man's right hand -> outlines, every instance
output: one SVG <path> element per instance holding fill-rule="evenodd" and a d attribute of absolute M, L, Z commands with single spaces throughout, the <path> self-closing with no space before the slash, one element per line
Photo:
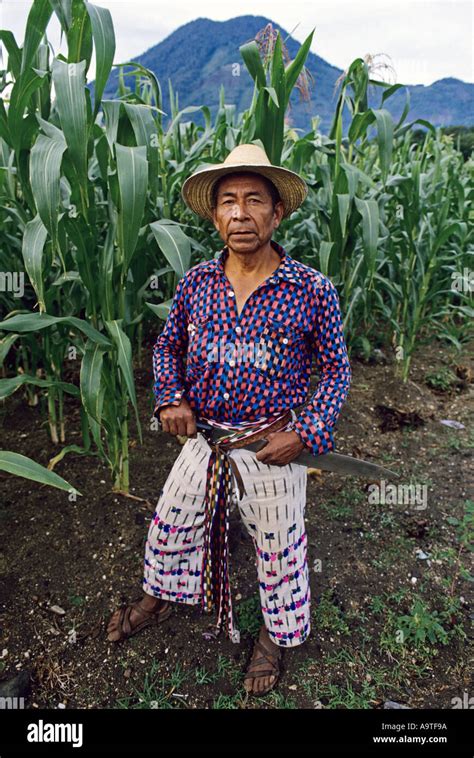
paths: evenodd
<path fill-rule="evenodd" d="M 164 406 L 159 412 L 159 416 L 163 431 L 175 435 L 191 437 L 195 438 L 197 434 L 196 420 L 192 409 L 184 397 L 178 405 L 172 405 Z"/>

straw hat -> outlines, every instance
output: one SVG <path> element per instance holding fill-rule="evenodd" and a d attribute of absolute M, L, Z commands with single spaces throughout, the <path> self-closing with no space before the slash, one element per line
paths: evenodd
<path fill-rule="evenodd" d="M 199 169 L 184 181 L 181 192 L 183 199 L 190 209 L 199 215 L 212 221 L 212 187 L 221 176 L 239 171 L 249 171 L 262 175 L 271 181 L 277 189 L 284 206 L 283 218 L 289 216 L 304 200 L 308 191 L 307 185 L 299 175 L 288 169 L 272 165 L 264 150 L 256 144 L 242 144 L 235 147 L 228 155 L 223 163 Z"/>

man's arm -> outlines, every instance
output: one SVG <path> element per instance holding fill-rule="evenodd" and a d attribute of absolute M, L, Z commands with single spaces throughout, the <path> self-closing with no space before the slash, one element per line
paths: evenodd
<path fill-rule="evenodd" d="M 333 428 L 337 420 L 348 393 L 352 375 L 343 332 L 341 312 L 337 290 L 330 280 L 326 278 L 318 294 L 316 304 L 315 327 L 313 335 L 313 345 L 320 374 L 320 381 L 310 401 L 288 429 L 294 429 L 304 444 L 317 456 L 334 450 Z"/>
<path fill-rule="evenodd" d="M 171 307 L 163 329 L 155 343 L 153 351 L 153 361 L 154 383 L 153 388 L 155 400 L 153 415 L 157 415 L 158 408 L 167 405 L 179 405 L 184 393 L 185 361 L 188 344 L 188 322 L 184 299 L 185 276 L 178 283 Z"/>

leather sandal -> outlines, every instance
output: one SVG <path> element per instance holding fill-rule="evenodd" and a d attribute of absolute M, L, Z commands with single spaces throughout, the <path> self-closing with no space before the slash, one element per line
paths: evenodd
<path fill-rule="evenodd" d="M 281 660 L 282 651 L 279 647 L 275 655 L 257 640 L 254 642 L 254 651 L 256 649 L 263 654 L 250 662 L 249 668 L 245 675 L 244 680 L 258 678 L 268 676 L 273 676 L 277 678 L 265 689 L 258 692 L 251 690 L 250 692 L 255 695 L 265 695 L 273 689 L 277 683 L 280 675 L 280 666 L 278 665 Z M 256 671 L 252 671 L 253 668 L 264 662 L 270 664 L 269 668 Z"/>
<path fill-rule="evenodd" d="M 116 629 L 112 631 L 118 631 L 121 635 L 116 639 L 107 641 L 114 642 L 119 642 L 133 636 L 148 626 L 160 624 L 168 618 L 172 612 L 171 604 L 168 602 L 164 610 L 161 605 L 158 609 L 147 611 L 138 604 L 142 598 L 137 598 L 130 603 L 120 606 L 120 612 Z M 130 620 L 130 616 L 132 609 L 145 616 L 144 620 L 132 628 Z"/>

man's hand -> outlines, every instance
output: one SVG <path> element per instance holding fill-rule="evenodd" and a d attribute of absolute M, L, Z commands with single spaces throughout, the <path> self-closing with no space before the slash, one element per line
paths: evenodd
<path fill-rule="evenodd" d="M 164 406 L 159 411 L 159 416 L 163 431 L 176 436 L 177 435 L 196 438 L 197 434 L 197 430 L 195 416 L 190 406 L 184 397 L 178 406 L 172 405 Z"/>
<path fill-rule="evenodd" d="M 256 454 L 256 459 L 268 465 L 277 465 L 281 466 L 286 465 L 296 458 L 304 449 L 305 445 L 294 430 L 286 432 L 277 432 L 269 433 L 266 437 L 269 443 Z"/>

